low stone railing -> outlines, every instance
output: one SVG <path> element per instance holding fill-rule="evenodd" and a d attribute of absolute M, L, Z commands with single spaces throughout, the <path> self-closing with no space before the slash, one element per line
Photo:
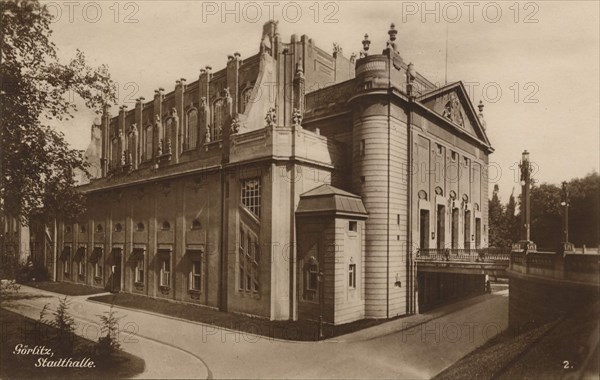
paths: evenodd
<path fill-rule="evenodd" d="M 563 254 L 548 252 L 511 252 L 510 257 L 510 265 L 509 270 L 517 274 L 531 275 L 548 279 L 590 284 L 591 285 L 600 284 L 600 254 L 589 254 L 567 253 Z"/>
<path fill-rule="evenodd" d="M 446 249 L 419 249 L 417 252 L 417 260 L 426 261 L 449 261 L 462 262 L 485 263 L 504 263 L 508 266 L 510 254 L 510 250 L 502 248 L 482 248 L 460 249 L 448 248 Z"/>

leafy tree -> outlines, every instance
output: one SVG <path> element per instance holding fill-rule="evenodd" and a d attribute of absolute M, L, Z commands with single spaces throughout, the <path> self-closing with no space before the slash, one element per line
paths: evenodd
<path fill-rule="evenodd" d="M 74 58 L 65 64 L 59 61 L 56 47 L 51 40 L 51 15 L 45 6 L 36 1 L 11 0 L 0 2 L 0 48 L 1 52 L 0 69 L 0 139 L 1 143 L 0 158 L 0 213 L 18 216 L 25 224 L 33 215 L 45 220 L 55 217 L 71 220 L 83 211 L 83 198 L 74 188 L 74 171 L 79 170 L 86 173 L 86 164 L 81 152 L 70 148 L 62 133 L 57 132 L 50 124 L 54 121 L 62 121 L 70 119 L 77 110 L 72 94 L 76 94 L 84 101 L 86 106 L 100 113 L 105 104 L 114 103 L 116 88 L 105 65 L 93 69 L 87 64 L 83 52 L 78 50 Z"/>
<path fill-rule="evenodd" d="M 589 174 L 583 178 L 571 180 L 568 185 L 570 202 L 569 213 L 569 240 L 578 247 L 582 247 L 584 244 L 588 247 L 597 247 L 600 242 L 600 176 L 595 172 Z"/>
<path fill-rule="evenodd" d="M 504 215 L 506 211 L 499 198 L 499 186 L 495 183 L 491 201 L 489 199 L 489 244 L 493 247 L 505 247 L 510 243 L 506 237 L 506 225 Z"/>
<path fill-rule="evenodd" d="M 504 230 L 506 234 L 505 237 L 506 241 L 515 242 L 521 240 L 521 228 L 522 224 L 520 215 L 517 215 L 517 203 L 514 194 L 514 188 L 510 196 L 505 210 L 504 217 Z"/>
<path fill-rule="evenodd" d="M 556 185 L 544 183 L 538 186 L 532 186 L 530 199 L 531 203 L 531 239 L 537 244 L 538 250 L 555 251 L 563 239 L 562 230 L 562 212 L 560 204 L 561 200 L 561 189 Z"/>

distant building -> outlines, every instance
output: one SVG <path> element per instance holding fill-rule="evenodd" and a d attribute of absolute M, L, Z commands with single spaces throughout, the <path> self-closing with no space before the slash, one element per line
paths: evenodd
<path fill-rule="evenodd" d="M 360 56 L 345 57 L 336 44 L 332 55 L 315 46 L 307 36 L 281 41 L 275 21 L 264 25 L 258 54 L 244 59 L 234 52 L 222 70 L 202 69 L 198 81 L 177 80 L 173 92 L 156 89 L 153 100 L 138 99 L 134 109 L 121 108 L 114 118 L 107 107 L 101 121 L 101 176 L 79 189 L 87 195 L 88 212 L 78 223 L 59 226 L 59 279 L 143 295 L 181 301 L 279 320 L 292 319 L 317 319 L 322 306 L 325 320 L 336 325 L 364 318 L 385 318 L 417 312 L 418 294 L 442 285 L 434 275 L 418 278 L 413 260 L 418 249 L 475 248 L 487 246 L 487 183 L 485 171 L 492 148 L 485 132 L 481 112 L 476 112 L 461 82 L 437 88 L 399 56 L 393 25 L 383 54 L 370 54 L 367 36 Z M 484 282 L 480 277 L 456 276 L 465 284 Z"/>

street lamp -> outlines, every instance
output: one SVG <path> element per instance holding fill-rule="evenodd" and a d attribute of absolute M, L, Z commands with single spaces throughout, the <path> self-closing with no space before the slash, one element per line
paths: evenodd
<path fill-rule="evenodd" d="M 521 162 L 519 163 L 520 173 L 520 184 L 522 188 L 521 196 L 522 200 L 521 210 L 522 218 L 522 233 L 521 240 L 515 245 L 514 249 L 521 250 L 526 252 L 530 250 L 535 251 L 536 247 L 530 238 L 530 205 L 531 177 L 532 169 L 530 161 L 530 154 L 526 149 L 522 154 Z"/>
<path fill-rule="evenodd" d="M 568 185 L 566 181 L 562 181 L 562 200 L 560 205 L 564 207 L 563 220 L 563 230 L 564 240 L 561 248 L 563 252 L 569 251 L 573 251 L 574 249 L 573 245 L 569 242 L 568 233 L 569 228 L 568 221 L 569 198 Z"/>
<path fill-rule="evenodd" d="M 324 288 L 323 284 L 324 280 L 324 274 L 322 270 L 321 271 L 320 266 L 318 263 L 317 266 L 319 270 L 317 278 L 318 282 L 319 298 L 319 340 L 322 340 L 324 338 L 323 327 L 323 321 L 324 295 L 323 287 Z"/>

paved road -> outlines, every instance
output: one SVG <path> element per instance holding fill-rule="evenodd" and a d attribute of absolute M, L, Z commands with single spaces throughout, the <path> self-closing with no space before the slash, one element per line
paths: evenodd
<path fill-rule="evenodd" d="M 404 318 L 352 334 L 321 342 L 296 342 L 282 341 L 128 309 L 116 308 L 120 315 L 127 315 L 121 321 L 123 349 L 146 360 L 147 370 L 139 377 L 148 378 L 305 378 L 380 378 L 429 379 L 507 327 L 508 317 L 508 290 L 503 290 L 489 295 L 484 295 L 452 305 L 445 306 L 431 313 Z M 89 323 L 98 321 L 97 315 L 109 309 L 106 305 L 87 301 L 85 297 L 73 297 L 72 312 L 80 324 L 77 332 L 95 338 L 95 327 Z M 42 306 L 51 300 L 56 304 L 56 297 L 25 299 L 3 307 L 37 319 Z M 44 296 L 56 296 L 55 294 L 23 286 L 20 292 Z"/>

